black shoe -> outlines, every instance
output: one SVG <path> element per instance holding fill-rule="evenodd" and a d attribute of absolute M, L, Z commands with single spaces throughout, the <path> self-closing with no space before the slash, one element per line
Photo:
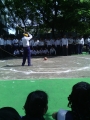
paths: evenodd
<path fill-rule="evenodd" d="M 21 65 L 24 66 L 24 64 Z"/>
<path fill-rule="evenodd" d="M 31 64 L 29 65 L 27 66 L 34 66 Z"/>

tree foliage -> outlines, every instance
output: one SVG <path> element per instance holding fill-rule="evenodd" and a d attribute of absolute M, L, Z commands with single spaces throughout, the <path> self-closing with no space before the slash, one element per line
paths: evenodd
<path fill-rule="evenodd" d="M 54 36 L 54 31 L 63 32 L 69 32 L 74 31 L 82 33 L 86 33 L 88 30 L 90 26 L 90 2 L 86 0 L 81 1 L 77 0 L 6 0 L 3 7 L 1 8 L 6 7 L 8 10 L 7 15 L 8 13 L 8 22 L 12 24 L 11 25 L 18 25 L 22 26 L 22 23 L 27 29 L 27 27 L 32 28 L 35 26 L 39 26 L 39 30 L 40 29 L 44 28 L 48 30 L 51 29 Z M 31 23 L 26 22 L 29 20 L 31 20 Z"/>

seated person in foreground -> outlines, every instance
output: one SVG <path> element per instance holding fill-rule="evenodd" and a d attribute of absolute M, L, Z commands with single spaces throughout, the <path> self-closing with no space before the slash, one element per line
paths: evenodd
<path fill-rule="evenodd" d="M 43 117 L 46 112 L 47 112 L 48 108 L 47 104 L 48 106 L 48 97 L 47 93 L 46 93 L 43 91 L 38 90 L 31 92 L 27 97 L 24 107 L 25 111 L 25 113 L 26 115 L 22 117 L 22 120 L 44 120 L 44 117 Z"/>
<path fill-rule="evenodd" d="M 14 108 L 10 107 L 2 107 L 4 108 L 0 108 L 0 120 L 21 120 L 21 116 L 19 114 Z"/>
<path fill-rule="evenodd" d="M 60 110 L 57 112 L 52 114 L 52 116 L 54 119 L 61 120 L 90 120 L 90 84 L 86 82 L 80 82 L 76 84 L 75 84 L 72 89 L 72 91 L 68 98 L 69 104 L 68 102 L 68 107 L 72 109 L 70 111 L 66 110 Z"/>

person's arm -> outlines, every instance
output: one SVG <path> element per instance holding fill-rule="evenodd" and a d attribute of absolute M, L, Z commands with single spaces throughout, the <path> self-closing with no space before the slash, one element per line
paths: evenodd
<path fill-rule="evenodd" d="M 28 33 L 29 37 L 26 37 L 27 40 L 30 40 L 32 37 L 32 35 Z"/>

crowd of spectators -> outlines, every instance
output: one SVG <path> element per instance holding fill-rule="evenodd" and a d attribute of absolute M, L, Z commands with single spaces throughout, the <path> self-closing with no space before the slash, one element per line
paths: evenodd
<path fill-rule="evenodd" d="M 60 110 L 52 114 L 52 118 L 56 120 L 90 120 L 90 84 L 86 82 L 79 82 L 75 84 L 72 88 L 72 90 L 69 96 L 68 97 L 68 107 L 71 109 L 69 110 L 64 110 L 60 108 Z M 20 115 L 19 114 L 14 108 L 10 107 L 6 107 L 0 108 L 0 120 L 45 120 L 44 116 L 48 110 L 48 95 L 45 91 L 39 90 L 34 91 L 30 92 L 26 99 L 25 103 L 23 107 L 25 111 L 25 115 L 24 116 Z M 57 99 L 56 100 L 57 102 Z"/>
<path fill-rule="evenodd" d="M 48 55 L 56 56 L 54 55 L 59 56 L 64 56 L 76 54 L 82 54 L 83 50 L 83 46 L 85 46 L 86 49 L 87 50 L 85 51 L 90 53 L 90 39 L 89 35 L 88 37 L 84 39 L 83 36 L 75 36 L 77 37 L 69 36 L 68 37 L 65 35 L 61 37 L 51 38 L 52 39 L 48 38 L 33 38 L 30 40 L 30 44 L 31 54 L 33 56 L 41 56 L 45 55 L 50 56 Z M 23 55 L 23 51 L 22 38 L 17 39 L 19 38 L 16 37 L 12 38 L 13 37 L 3 37 L 1 34 L 0 39 L 0 58 L 8 57 L 12 55 L 21 56 Z"/>

